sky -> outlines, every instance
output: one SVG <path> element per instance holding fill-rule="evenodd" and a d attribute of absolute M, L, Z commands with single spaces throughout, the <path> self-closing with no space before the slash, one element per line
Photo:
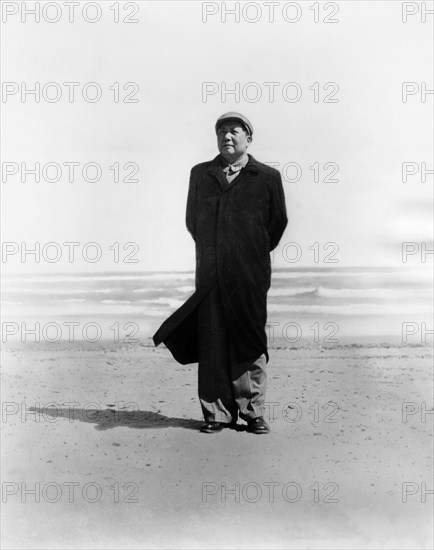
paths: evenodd
<path fill-rule="evenodd" d="M 214 125 L 221 113 L 237 110 L 249 118 L 255 130 L 250 152 L 257 160 L 272 164 L 281 170 L 290 222 L 273 257 L 273 267 L 327 266 L 327 254 L 341 266 L 397 266 L 402 265 L 402 242 L 415 243 L 406 265 L 422 266 L 421 249 L 432 248 L 432 173 L 421 179 L 422 162 L 432 171 L 432 94 L 421 95 L 421 89 L 433 89 L 432 15 L 423 24 L 420 10 L 402 22 L 403 2 L 361 1 L 319 2 L 316 15 L 313 2 L 300 1 L 284 13 L 285 1 L 277 4 L 272 22 L 265 4 L 253 1 L 247 12 L 242 2 L 100 2 L 101 18 L 93 24 L 83 20 L 81 1 L 71 24 L 61 2 L 59 22 L 47 22 L 57 16 L 40 2 L 41 20 L 37 24 L 31 15 L 22 13 L 21 3 L 12 2 L 2 30 L 2 79 L 14 93 L 2 97 L 2 268 L 4 273 L 157 270 L 194 270 L 195 246 L 185 227 L 185 207 L 191 166 L 218 155 Z M 83 100 L 84 84 L 95 81 L 103 94 L 97 102 Z M 81 171 L 87 163 L 95 163 L 102 171 L 99 181 L 85 181 Z M 51 81 L 58 85 L 45 88 L 38 103 L 30 93 L 22 100 L 20 93 L 39 84 L 42 89 Z M 30 175 L 21 183 L 22 165 L 29 169 L 40 163 L 40 182 Z M 61 166 L 60 181 L 45 181 L 52 176 L 48 162 Z M 223 8 L 239 6 L 240 22 L 230 15 L 223 17 Z M 72 103 L 68 101 L 68 88 L 63 82 L 77 82 Z M 40 260 L 19 253 L 40 246 Z M 68 164 L 78 162 L 73 181 L 68 181 Z M 415 172 L 402 182 L 402 162 Z M 65 242 L 77 242 L 71 263 Z M 121 22 L 115 24 L 113 5 L 118 4 Z M 412 93 L 402 100 L 403 81 Z M 59 88 L 62 94 L 56 103 L 49 99 Z M 223 92 L 239 86 L 239 97 Z M 122 23 L 123 18 L 139 19 L 137 23 Z M 274 82 L 274 102 L 270 97 L 270 82 Z M 113 181 L 118 162 L 120 182 Z M 96 88 L 89 87 L 87 97 L 91 99 Z M 203 95 L 204 86 L 217 93 Z M 88 180 L 96 173 L 89 164 Z M 339 22 L 325 23 L 327 15 Z M 325 177 L 337 170 L 332 182 Z M 320 181 L 313 181 L 318 166 Z M 118 88 L 121 100 L 113 101 Z M 137 102 L 121 101 L 128 96 Z"/>

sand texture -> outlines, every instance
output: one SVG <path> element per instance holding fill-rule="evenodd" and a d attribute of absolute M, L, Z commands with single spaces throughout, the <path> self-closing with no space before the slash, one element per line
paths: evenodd
<path fill-rule="evenodd" d="M 270 349 L 266 416 L 273 433 L 259 436 L 247 433 L 243 426 L 211 435 L 198 433 L 201 420 L 197 391 L 197 365 L 177 365 L 167 349 L 144 345 L 29 343 L 3 346 L 3 539 L 5 548 L 398 548 L 432 548 L 432 468 L 432 354 L 427 346 L 343 346 L 332 348 Z"/>

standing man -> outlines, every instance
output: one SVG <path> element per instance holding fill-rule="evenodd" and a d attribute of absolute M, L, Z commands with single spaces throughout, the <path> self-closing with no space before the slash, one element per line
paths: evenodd
<path fill-rule="evenodd" d="M 210 161 L 194 166 L 191 172 L 187 204 L 186 225 L 196 244 L 196 289 L 194 294 L 164 322 L 154 336 L 155 346 L 163 341 L 180 364 L 199 362 L 199 397 L 205 422 L 200 430 L 205 433 L 218 433 L 225 427 L 233 427 L 239 417 L 247 422 L 247 431 L 257 434 L 267 434 L 270 430 L 263 417 L 266 385 L 266 364 L 269 359 L 265 329 L 267 318 L 267 294 L 271 281 L 270 252 L 277 246 L 288 222 L 281 177 L 278 171 L 256 160 L 246 152 L 252 141 L 253 128 L 246 116 L 231 111 L 219 117 L 215 126 L 219 155 Z"/>

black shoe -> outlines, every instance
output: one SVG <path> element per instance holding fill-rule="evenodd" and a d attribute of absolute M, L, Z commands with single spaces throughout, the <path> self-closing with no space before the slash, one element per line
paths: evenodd
<path fill-rule="evenodd" d="M 262 416 L 261 416 L 254 419 L 248 421 L 247 431 L 251 433 L 258 434 L 269 434 L 270 432 L 270 428 Z"/>
<path fill-rule="evenodd" d="M 201 426 L 200 431 L 200 432 L 205 433 L 216 433 L 222 431 L 225 425 L 221 423 L 212 421 L 210 422 L 206 422 Z"/>
<path fill-rule="evenodd" d="M 238 426 L 239 426 L 237 423 L 237 419 L 233 419 L 229 424 L 225 424 L 224 427 L 228 427 L 229 429 L 238 430 Z"/>

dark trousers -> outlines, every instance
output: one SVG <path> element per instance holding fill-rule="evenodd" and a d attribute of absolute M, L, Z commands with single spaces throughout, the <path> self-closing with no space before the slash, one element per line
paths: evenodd
<path fill-rule="evenodd" d="M 263 408 L 265 400 L 266 380 L 266 358 L 263 354 L 255 360 L 240 363 L 236 360 L 230 337 L 225 323 L 219 287 L 217 285 L 204 299 L 199 306 L 198 317 L 199 365 L 199 397 L 205 421 L 212 421 L 227 423 L 237 419 L 238 415 L 246 421 L 263 415 Z"/>

